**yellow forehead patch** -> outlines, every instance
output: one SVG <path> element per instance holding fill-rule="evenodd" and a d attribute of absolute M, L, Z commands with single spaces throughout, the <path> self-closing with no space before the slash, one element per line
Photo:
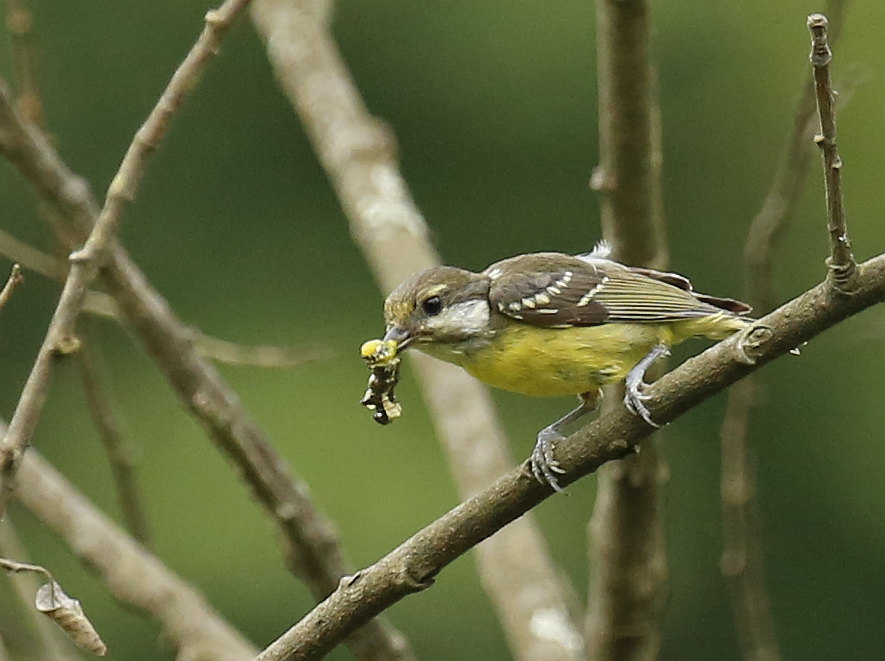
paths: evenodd
<path fill-rule="evenodd" d="M 447 289 L 448 285 L 444 284 L 438 284 L 431 287 L 424 291 L 423 296 L 424 297 L 436 295 Z"/>

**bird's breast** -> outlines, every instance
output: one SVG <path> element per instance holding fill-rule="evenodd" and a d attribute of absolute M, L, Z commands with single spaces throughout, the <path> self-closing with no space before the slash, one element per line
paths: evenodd
<path fill-rule="evenodd" d="M 430 344 L 419 346 L 426 353 L 461 366 L 480 381 L 495 387 L 531 396 L 550 397 L 571 395 L 594 391 L 603 385 L 620 380 L 655 344 L 670 339 L 663 336 L 669 332 L 665 326 L 621 324 L 555 329 L 516 324 L 499 330 L 490 338 L 450 345 Z"/>

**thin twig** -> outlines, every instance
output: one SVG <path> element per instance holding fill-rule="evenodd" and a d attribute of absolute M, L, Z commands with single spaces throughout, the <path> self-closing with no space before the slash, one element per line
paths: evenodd
<path fill-rule="evenodd" d="M 11 297 L 14 291 L 24 280 L 21 270 L 21 266 L 17 263 L 12 266 L 10 274 L 5 284 L 0 292 L 0 311 L 4 308 Z"/>
<path fill-rule="evenodd" d="M 334 589 L 340 577 L 350 572 L 332 525 L 313 504 L 306 484 L 291 476 L 288 466 L 270 445 L 263 431 L 251 421 L 238 397 L 213 367 L 198 353 L 191 330 L 176 317 L 166 301 L 150 284 L 122 247 L 115 243 L 102 272 L 103 280 L 129 325 L 139 337 L 184 404 L 200 422 L 220 449 L 229 455 L 256 497 L 270 514 L 282 533 L 290 569 L 304 580 L 317 599 L 322 599 Z M 98 208 L 84 180 L 71 172 L 42 134 L 22 121 L 0 87 L 0 149 L 21 172 L 72 234 L 85 236 L 98 214 Z M 372 621 L 347 641 L 358 658 L 366 660 L 409 659 L 413 657 L 403 635 L 386 622 Z"/>
<path fill-rule="evenodd" d="M 61 630 L 34 608 L 34 597 L 41 584 L 31 573 L 25 573 L 14 577 L 10 576 L 9 581 L 22 607 L 22 611 L 33 625 L 32 639 L 28 644 L 30 649 L 34 650 L 38 658 L 43 658 L 61 661 L 78 661 L 79 657 L 72 651 Z M 0 555 L 7 557 L 26 558 L 26 552 L 10 520 L 7 516 L 0 524 Z"/>
<path fill-rule="evenodd" d="M 164 637 L 178 652 L 177 658 L 210 658 L 222 661 L 241 661 L 254 657 L 254 649 L 245 639 L 215 612 L 201 594 L 163 565 L 159 559 L 141 546 L 100 512 L 59 473 L 32 448 L 23 461 L 20 469 L 21 481 L 15 495 L 20 502 L 64 541 L 77 556 L 98 573 L 111 593 L 120 601 L 145 611 L 163 626 Z"/>
<path fill-rule="evenodd" d="M 87 286 L 104 260 L 102 255 L 109 250 L 116 233 L 126 203 L 134 199 L 139 185 L 145 173 L 148 157 L 156 150 L 168 131 L 172 118 L 188 94 L 193 91 L 208 63 L 219 51 L 221 40 L 239 14 L 248 6 L 251 0 L 227 0 L 217 9 L 206 12 L 204 28 L 189 52 L 177 69 L 142 126 L 137 131 L 108 189 L 104 205 L 83 247 L 70 256 L 71 268 L 70 280 L 82 271 L 83 286 Z M 67 325 L 60 328 L 61 336 L 73 336 L 73 318 L 66 319 Z"/>
<path fill-rule="evenodd" d="M 332 350 L 326 347 L 291 347 L 271 345 L 245 345 L 209 336 L 197 330 L 193 331 L 193 341 L 200 354 L 209 360 L 229 365 L 271 368 L 288 368 L 300 366 L 309 363 L 327 360 L 334 356 Z"/>
<path fill-rule="evenodd" d="M 51 256 L 17 239 L 7 232 L 0 228 L 0 255 L 21 264 L 22 268 L 30 273 L 34 273 L 59 282 L 64 282 L 68 269 L 68 265 L 65 261 Z M 90 314 L 120 321 L 116 305 L 110 297 L 102 291 L 90 290 L 86 294 L 82 306 L 82 310 Z M 0 106 L 3 102 L 1 91 L 0 93 Z"/>
<path fill-rule="evenodd" d="M 181 104 L 185 95 L 192 90 L 209 59 L 217 52 L 221 38 L 239 12 L 248 5 L 249 0 L 227 0 L 218 10 L 207 12 L 205 28 L 186 58 L 175 72 L 157 104 L 137 133 L 109 187 L 105 202 L 82 248 L 70 255 L 71 267 L 47 332 L 0 447 L 0 516 L 14 486 L 15 474 L 23 454 L 31 439 L 47 396 L 53 357 L 76 352 L 78 345 L 73 329 L 90 283 L 97 274 L 114 239 L 126 201 L 133 199 L 145 169 L 147 156 L 154 151 L 166 133 L 172 115 Z"/>
<path fill-rule="evenodd" d="M 306 363 L 329 359 L 333 356 L 329 349 L 322 347 L 293 347 L 273 345 L 244 345 L 208 335 L 196 329 L 192 329 L 192 340 L 199 353 L 208 359 L 218 363 L 241 366 L 268 368 L 285 368 L 296 367 Z M 24 269 L 63 283 L 68 266 L 63 260 L 57 259 L 17 239 L 0 228 L 0 255 L 21 263 Z M 84 300 L 82 310 L 90 314 L 122 322 L 121 315 L 114 300 L 102 291 L 89 290 Z"/>
<path fill-rule="evenodd" d="M 282 86 L 299 114 L 348 216 L 352 236 L 365 256 L 383 291 L 388 291 L 410 273 L 440 262 L 429 241 L 427 225 L 413 202 L 398 167 L 393 135 L 382 123 L 368 113 L 325 22 L 329 3 L 314 0 L 288 1 L 261 0 L 252 7 L 255 23 L 267 41 L 269 57 Z M 583 658 L 581 638 L 569 615 L 569 589 L 551 562 L 550 554 L 535 523 L 525 517 L 478 549 L 477 562 L 482 583 L 497 611 L 515 659 L 563 661 Z M 514 464 L 509 447 L 486 390 L 458 368 L 417 355 L 414 362 L 437 433 L 449 458 L 449 464 L 463 498 L 477 492 Z"/>
<path fill-rule="evenodd" d="M 661 190 L 661 131 L 650 59 L 651 25 L 649 0 L 597 1 L 597 40 L 600 162 L 591 182 L 599 194 L 603 236 L 614 248 L 614 258 L 635 265 L 665 269 L 668 261 Z M 659 450 L 659 433 L 643 445 L 643 452 L 599 470 L 596 500 L 588 529 L 590 578 L 585 634 L 589 656 L 594 659 L 656 659 L 661 643 L 660 621 L 667 580 L 666 550 L 659 493 L 668 468 Z M 603 411 L 622 406 L 623 386 L 613 386 L 603 401 Z"/>
<path fill-rule="evenodd" d="M 768 593 L 765 583 L 761 525 L 750 440 L 748 436 L 749 420 L 758 402 L 757 376 L 753 374 L 729 391 L 721 432 L 721 483 L 723 546 L 720 566 L 728 587 L 743 658 L 749 661 L 775 661 L 781 657 Z M 814 131 L 815 97 L 813 84 L 803 84 L 791 131 L 770 188 L 749 229 L 744 249 L 745 265 L 744 299 L 759 311 L 769 310 L 775 303 L 773 276 L 775 262 L 794 210 L 803 190 L 812 155 L 810 139 Z M 843 13 L 847 3 L 842 0 L 829 0 L 826 12 L 835 18 L 834 27 L 841 27 Z M 835 28 L 830 36 L 836 37 Z"/>
<path fill-rule="evenodd" d="M 64 261 L 51 256 L 19 240 L 4 230 L 0 228 L 0 255 L 21 264 L 27 270 L 55 280 L 63 281 L 67 272 L 67 265 Z"/>
<path fill-rule="evenodd" d="M 814 138 L 821 150 L 823 163 L 831 253 L 828 264 L 833 274 L 834 286 L 845 293 L 851 292 L 856 266 L 846 225 L 841 186 L 841 171 L 843 163 L 839 155 L 836 141 L 835 94 L 831 84 L 830 65 L 832 58 L 828 35 L 828 18 L 822 14 L 810 14 L 806 22 L 812 36 L 812 49 L 810 53 L 820 125 L 820 134 Z"/>
<path fill-rule="evenodd" d="M 439 572 L 456 558 L 551 495 L 552 491 L 517 468 L 418 532 L 385 557 L 341 583 L 338 589 L 257 657 L 255 661 L 312 660 L 322 658 L 347 632 L 406 596 L 429 587 Z M 837 296 L 825 281 L 759 320 L 748 330 L 719 343 L 667 373 L 645 390 L 654 419 L 665 424 L 760 367 L 862 310 L 885 301 L 885 253 L 860 265 L 853 297 Z M 605 463 L 629 455 L 651 429 L 641 420 L 621 407 L 598 418 L 556 446 L 556 459 L 565 472 L 559 480 L 566 485 L 593 471 Z"/>
<path fill-rule="evenodd" d="M 22 572 L 31 572 L 43 574 L 48 580 L 53 580 L 51 573 L 42 566 L 33 564 L 15 561 L 7 558 L 0 557 L 0 568 L 5 569 L 6 571 L 15 573 Z"/>
<path fill-rule="evenodd" d="M 91 333 L 82 346 L 78 354 L 80 372 L 87 402 L 94 425 L 104 446 L 113 474 L 123 519 L 129 531 L 137 541 L 147 548 L 151 546 L 147 519 L 142 503 L 142 497 L 136 481 L 134 451 L 132 443 L 123 437 L 117 417 L 102 385 L 99 373 L 100 351 Z"/>

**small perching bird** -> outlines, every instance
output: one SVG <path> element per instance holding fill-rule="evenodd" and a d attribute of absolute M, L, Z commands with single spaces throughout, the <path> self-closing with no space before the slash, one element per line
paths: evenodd
<path fill-rule="evenodd" d="M 384 307 L 386 332 L 383 340 L 365 343 L 362 355 L 376 371 L 363 403 L 374 410 L 377 421 L 385 423 L 400 413 L 392 392 L 396 381 L 394 362 L 401 350 L 412 346 L 432 356 L 459 365 L 485 384 L 526 395 L 544 397 L 579 395 L 580 406 L 540 431 L 530 461 L 535 478 L 559 491 L 556 473 L 562 472 L 553 456 L 554 443 L 563 438 L 561 429 L 596 407 L 601 386 L 626 379 L 625 406 L 652 426 L 657 426 L 643 400 L 644 373 L 655 360 L 669 353 L 669 347 L 695 335 L 720 340 L 748 326 L 749 306 L 738 301 L 696 293 L 685 276 L 626 266 L 609 259 L 610 247 L 602 242 L 590 253 L 576 256 L 550 252 L 521 255 L 494 263 L 479 274 L 451 266 L 432 267 L 408 278 L 387 297 Z"/>

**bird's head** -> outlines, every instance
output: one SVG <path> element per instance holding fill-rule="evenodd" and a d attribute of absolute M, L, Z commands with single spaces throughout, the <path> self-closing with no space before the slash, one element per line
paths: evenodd
<path fill-rule="evenodd" d="M 387 297 L 384 307 L 386 326 L 385 340 L 395 340 L 401 349 L 413 343 L 417 345 L 431 343 L 452 344 L 469 340 L 487 333 L 489 329 L 490 311 L 488 298 L 490 282 L 487 276 L 451 266 L 438 266 L 419 272 L 403 282 Z"/>

